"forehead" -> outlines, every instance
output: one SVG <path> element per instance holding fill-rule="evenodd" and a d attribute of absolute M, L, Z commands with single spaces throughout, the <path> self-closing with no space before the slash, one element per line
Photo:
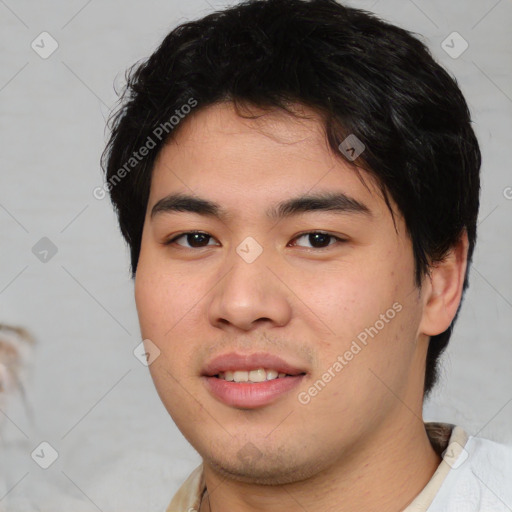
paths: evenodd
<path fill-rule="evenodd" d="M 375 213 L 380 214 L 387 209 L 375 181 L 366 171 L 359 170 L 364 183 L 353 168 L 341 154 L 334 154 L 327 141 L 321 119 L 314 111 L 303 106 L 296 106 L 300 115 L 308 118 L 297 117 L 280 110 L 266 111 L 255 107 L 242 111 L 243 116 L 252 115 L 257 117 L 252 118 L 240 117 L 231 101 L 206 107 L 196 111 L 180 122 L 176 133 L 160 151 L 153 170 L 148 211 L 162 197 L 172 192 L 180 192 L 207 198 L 219 203 L 232 203 L 235 207 L 242 197 L 244 211 L 268 209 L 286 198 L 313 193 L 341 192 L 365 204 Z"/>

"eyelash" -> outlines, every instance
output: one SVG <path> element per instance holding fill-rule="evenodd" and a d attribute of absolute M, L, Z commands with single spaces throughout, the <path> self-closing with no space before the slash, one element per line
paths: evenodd
<path fill-rule="evenodd" d="M 163 245 L 167 246 L 171 245 L 181 238 L 188 235 L 199 234 L 205 235 L 211 239 L 215 238 L 214 237 L 205 232 L 199 231 L 190 231 L 179 234 L 164 242 L 163 241 Z M 320 234 L 325 235 L 341 243 L 349 241 L 348 240 L 329 233 L 322 231 L 310 231 L 308 232 L 300 233 L 291 240 L 295 240 L 312 234 Z M 336 244 L 329 244 L 328 246 L 319 248 L 311 247 L 303 247 L 304 249 L 308 249 L 316 251 L 320 251 L 325 250 L 331 247 Z M 199 248 L 179 246 L 185 249 L 202 249 L 211 246 L 207 245 Z"/>

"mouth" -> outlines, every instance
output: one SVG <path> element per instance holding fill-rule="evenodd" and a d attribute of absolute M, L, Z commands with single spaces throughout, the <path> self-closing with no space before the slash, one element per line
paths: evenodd
<path fill-rule="evenodd" d="M 207 364 L 201 375 L 205 385 L 214 398 L 227 405 L 243 409 L 252 409 L 271 404 L 297 386 L 307 374 L 306 370 L 285 361 L 279 357 L 266 353 L 261 353 L 246 355 L 231 353 L 217 357 Z"/>
<path fill-rule="evenodd" d="M 307 373 L 305 369 L 286 361 L 279 356 L 268 353 L 241 354 L 234 352 L 225 354 L 216 357 L 206 364 L 202 371 L 202 375 L 208 377 L 216 377 L 237 382 L 245 382 L 249 380 L 253 382 L 260 382 L 263 380 L 270 380 L 287 376 L 295 376 Z"/>
<path fill-rule="evenodd" d="M 242 382 L 255 383 L 259 383 L 287 377 L 294 377 L 298 375 L 305 375 L 305 372 L 294 374 L 289 374 L 273 369 L 258 368 L 258 369 L 248 370 L 250 371 L 240 370 L 220 372 L 212 376 L 229 382 L 244 383 Z"/>

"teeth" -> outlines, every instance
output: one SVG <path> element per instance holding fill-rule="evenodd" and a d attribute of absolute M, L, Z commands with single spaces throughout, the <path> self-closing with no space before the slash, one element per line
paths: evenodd
<path fill-rule="evenodd" d="M 233 375 L 234 375 L 234 381 L 237 382 L 247 382 L 248 380 L 248 372 L 246 371 L 235 371 Z"/>
<path fill-rule="evenodd" d="M 265 369 L 259 369 L 251 371 L 250 371 L 248 375 L 248 380 L 252 382 L 262 382 L 268 379 L 267 378 L 267 377 Z"/>
<path fill-rule="evenodd" d="M 278 373 L 276 370 L 259 368 L 254 370 L 248 371 L 233 371 L 219 372 L 218 377 L 226 381 L 243 382 L 252 382 L 254 383 L 263 382 L 267 380 L 273 380 L 277 378 L 281 378 L 287 375 L 284 373 Z"/>

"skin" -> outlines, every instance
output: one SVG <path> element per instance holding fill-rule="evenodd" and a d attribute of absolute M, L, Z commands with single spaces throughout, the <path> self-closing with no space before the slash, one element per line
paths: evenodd
<path fill-rule="evenodd" d="M 412 247 L 402 217 L 394 205 L 396 225 L 372 178 L 362 170 L 363 184 L 341 154 L 336 156 L 329 147 L 318 118 L 310 109 L 296 105 L 309 119 L 298 119 L 280 111 L 264 112 L 253 106 L 251 112 L 264 115 L 252 120 L 239 117 L 230 102 L 196 110 L 181 123 L 174 137 L 160 152 L 154 167 L 135 283 L 135 298 L 143 339 L 149 339 L 162 351 L 149 368 L 160 398 L 180 430 L 202 458 L 209 497 L 201 503 L 201 511 L 243 511 L 399 511 L 409 504 L 427 483 L 441 461 L 430 444 L 423 425 L 422 412 L 424 372 L 429 336 L 443 332 L 450 324 L 460 303 L 468 242 L 464 235 L 442 263 L 436 265 L 419 290 L 415 285 Z M 210 395 L 200 376 L 207 359 L 230 351 L 275 353 L 308 371 L 299 388 L 285 394 L 272 404 L 252 410 L 230 407 Z M 320 211 L 304 213 L 277 221 L 266 218 L 265 211 L 278 202 L 306 193 L 338 190 L 367 205 L 372 215 Z M 298 400 L 299 392 L 308 390 L 349 348 L 359 333 L 371 326 L 397 302 L 402 308 L 307 405 Z M 165 212 L 150 218 L 151 209 L 160 199 L 173 192 L 183 192 L 218 202 L 230 213 L 222 220 L 189 212 Z M 236 253 L 236 247 L 250 235 L 264 250 L 254 262 L 248 263 Z M 163 242 L 193 229 L 209 234 L 197 248 L 186 235 L 167 246 Z M 320 230 L 347 240 L 326 239 L 321 249 L 304 234 Z M 255 456 L 240 458 L 237 452 L 251 445 Z"/>

